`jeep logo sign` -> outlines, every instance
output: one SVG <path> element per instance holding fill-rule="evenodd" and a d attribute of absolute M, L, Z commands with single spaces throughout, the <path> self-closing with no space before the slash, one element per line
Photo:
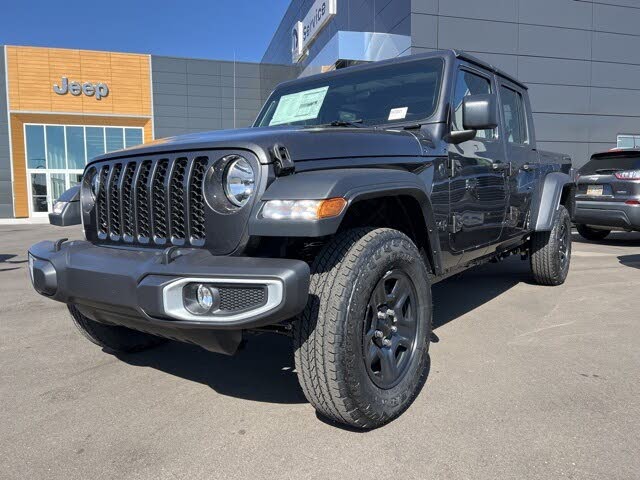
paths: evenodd
<path fill-rule="evenodd" d="M 293 63 L 297 63 L 305 56 L 307 48 L 315 39 L 321 31 L 337 13 L 337 0 L 316 0 L 309 11 L 304 20 L 296 22 L 292 30 L 292 59 Z"/>
<path fill-rule="evenodd" d="M 74 97 L 83 94 L 90 97 L 95 95 L 96 101 L 108 96 L 109 89 L 106 83 L 98 83 L 94 84 L 89 82 L 79 83 L 81 82 L 73 81 L 69 82 L 68 77 L 62 77 L 60 84 L 54 84 L 53 87 L 54 92 L 59 95 L 64 95 L 70 92 Z"/>

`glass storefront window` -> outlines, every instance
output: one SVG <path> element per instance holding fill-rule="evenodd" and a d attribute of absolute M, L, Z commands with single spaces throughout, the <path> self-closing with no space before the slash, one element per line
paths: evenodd
<path fill-rule="evenodd" d="M 143 129 L 136 127 L 116 127 L 60 125 L 36 125 L 30 124 L 25 126 L 26 157 L 28 169 L 28 176 L 31 193 L 31 209 L 32 214 L 46 213 L 65 190 L 80 183 L 85 165 L 95 157 L 104 153 L 143 143 Z"/>
<path fill-rule="evenodd" d="M 125 128 L 125 147 L 127 148 L 139 145 L 143 143 L 142 132 L 141 128 Z"/>
<path fill-rule="evenodd" d="M 82 174 L 78 173 L 71 173 L 73 174 L 69 174 L 69 188 L 70 188 L 81 183 L 82 179 Z"/>
<path fill-rule="evenodd" d="M 52 169 L 65 169 L 66 167 L 64 130 L 64 126 L 46 126 L 45 132 L 46 134 L 47 168 Z"/>
<path fill-rule="evenodd" d="M 51 195 L 53 203 L 62 195 L 66 189 L 66 174 L 62 173 L 53 173 L 50 175 L 51 191 Z"/>
<path fill-rule="evenodd" d="M 106 149 L 107 153 L 110 152 L 124 148 L 123 128 L 106 128 Z"/>
<path fill-rule="evenodd" d="M 44 134 L 44 127 L 41 125 L 26 125 L 25 128 L 27 155 L 27 164 L 29 169 L 42 169 L 46 168 L 46 160 Z"/>
<path fill-rule="evenodd" d="M 87 156 L 87 160 L 90 161 L 94 158 L 105 153 L 104 128 L 98 127 L 86 127 L 86 136 Z"/>
<path fill-rule="evenodd" d="M 77 127 L 66 127 L 66 139 L 67 157 L 68 169 L 83 169 L 86 163 L 85 148 L 84 127 Z"/>

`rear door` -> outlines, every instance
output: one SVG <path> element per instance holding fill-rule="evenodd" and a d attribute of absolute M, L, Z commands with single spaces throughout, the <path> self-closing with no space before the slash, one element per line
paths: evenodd
<path fill-rule="evenodd" d="M 505 224 L 504 238 L 508 238 L 525 233 L 527 226 L 527 214 L 530 208 L 532 196 L 537 182 L 536 172 L 539 162 L 532 125 L 532 118 L 526 94 L 521 88 L 504 79 L 500 78 L 500 110 L 502 122 L 502 132 L 506 147 L 506 155 L 509 168 L 505 171 L 509 200 Z"/>
<path fill-rule="evenodd" d="M 450 203 L 451 209 L 450 232 L 450 247 L 453 252 L 468 252 L 465 256 L 465 261 L 482 252 L 481 248 L 499 240 L 502 231 L 506 208 L 506 187 L 505 176 L 502 169 L 505 163 L 505 149 L 496 129 L 478 131 L 475 139 L 456 145 L 449 145 L 449 161 L 453 167 L 450 182 Z M 462 119 L 462 100 L 468 95 L 495 93 L 495 82 L 491 75 L 467 65 L 463 65 L 458 69 L 452 101 L 451 131 L 463 130 Z"/>

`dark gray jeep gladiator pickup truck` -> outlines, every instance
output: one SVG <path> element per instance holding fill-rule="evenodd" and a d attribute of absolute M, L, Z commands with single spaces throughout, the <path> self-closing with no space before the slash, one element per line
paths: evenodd
<path fill-rule="evenodd" d="M 457 51 L 441 51 L 344 69 L 280 84 L 268 99 L 253 128 L 178 136 L 98 157 L 87 165 L 80 186 L 62 196 L 50 221 L 61 226 L 82 223 L 87 241 L 42 241 L 29 249 L 30 274 L 35 290 L 49 298 L 66 303 L 77 326 L 88 339 L 109 351 L 130 352 L 152 347 L 167 338 L 193 343 L 215 352 L 233 354 L 251 333 L 270 332 L 291 335 L 298 377 L 308 401 L 326 418 L 358 428 L 374 428 L 389 422 L 406 410 L 419 393 L 428 375 L 432 316 L 431 285 L 473 266 L 517 254 L 529 259 L 534 280 L 543 285 L 562 285 L 569 270 L 571 250 L 571 208 L 574 185 L 569 157 L 537 150 L 527 88 L 517 80 L 478 59 Z"/>

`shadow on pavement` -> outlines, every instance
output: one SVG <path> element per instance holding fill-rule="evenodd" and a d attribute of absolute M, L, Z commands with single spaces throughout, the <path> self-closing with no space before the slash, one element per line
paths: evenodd
<path fill-rule="evenodd" d="M 170 341 L 155 349 L 131 355 L 118 355 L 119 359 L 131 365 L 152 368 L 192 381 L 207 385 L 220 394 L 262 402 L 291 404 L 306 402 L 296 377 L 291 339 L 279 335 L 265 334 L 250 337 L 245 348 L 232 357 L 213 353 L 196 346 Z M 521 282 L 530 282 L 529 264 L 514 257 L 497 265 L 493 264 L 481 266 L 434 285 L 433 289 L 434 317 L 434 328 L 440 327 L 494 299 Z M 434 334 L 434 342 L 439 341 Z"/>
<path fill-rule="evenodd" d="M 4 267 L 4 265 L 2 264 L 13 265 L 23 264 L 28 262 L 28 260 L 12 260 L 18 257 L 14 254 L 0 254 L 0 267 Z M 1 272 L 11 271 L 16 270 L 21 268 L 21 266 L 11 266 L 8 268 L 0 268 L 0 273 Z"/>
<path fill-rule="evenodd" d="M 640 269 L 640 254 L 634 254 L 636 255 L 631 255 L 619 256 L 618 259 L 621 264 L 626 266 L 635 268 Z"/>
<path fill-rule="evenodd" d="M 522 261 L 515 256 L 498 264 L 488 264 L 464 272 L 434 285 L 433 290 L 434 317 L 433 324 L 434 330 L 481 306 L 504 293 L 520 283 L 531 283 L 532 280 L 528 261 Z"/>
<path fill-rule="evenodd" d="M 608 237 L 603 240 L 595 241 L 587 240 L 579 234 L 574 232 L 572 236 L 572 241 L 576 243 L 610 246 L 636 246 L 640 245 L 640 232 L 612 232 Z"/>
<path fill-rule="evenodd" d="M 260 402 L 292 404 L 307 402 L 298 383 L 294 367 L 293 353 L 290 339 L 283 336 L 264 334 L 250 337 L 245 348 L 232 357 L 210 352 L 197 346 L 171 341 L 155 349 L 131 355 L 118 355 L 119 359 L 131 365 L 149 367 L 192 381 L 207 385 L 220 394 Z"/>

